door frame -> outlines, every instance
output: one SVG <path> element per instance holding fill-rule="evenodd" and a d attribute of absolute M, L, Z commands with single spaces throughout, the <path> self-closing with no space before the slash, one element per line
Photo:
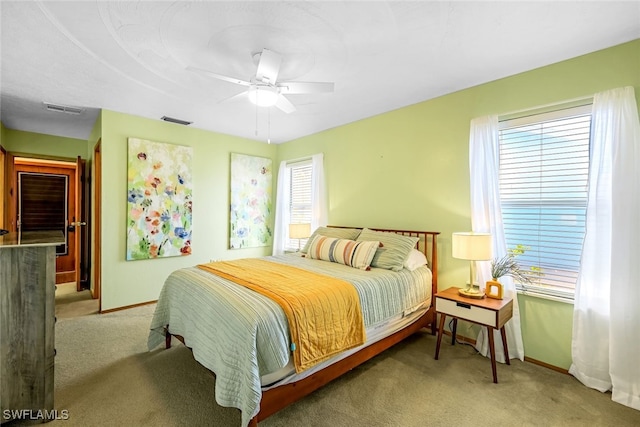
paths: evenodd
<path fill-rule="evenodd" d="M 92 191 L 93 207 L 91 210 L 91 216 L 93 243 L 92 247 L 93 257 L 93 278 L 91 290 L 93 299 L 99 299 L 99 305 L 98 312 L 102 313 L 101 301 L 101 247 L 102 221 L 101 217 L 102 209 L 101 195 L 102 193 L 102 166 L 101 137 L 94 146 L 93 155 L 93 187 Z"/>
<path fill-rule="evenodd" d="M 7 222 L 6 219 L 6 205 L 5 188 L 9 188 L 5 185 L 7 181 L 6 178 L 6 161 L 7 155 L 6 151 L 2 145 L 0 145 L 0 229 L 3 229 L 7 228 L 3 225 Z"/>
<path fill-rule="evenodd" d="M 77 204 L 78 200 L 77 189 L 75 184 L 77 175 L 76 164 L 68 162 L 48 162 L 20 157 L 15 157 L 14 162 L 14 171 L 16 182 L 15 200 L 17 208 L 11 215 L 16 215 L 16 219 L 22 212 L 20 200 L 22 192 L 20 183 L 22 174 L 30 174 L 39 175 L 44 177 L 49 176 L 66 177 L 65 211 L 65 219 L 64 232 L 66 249 L 64 254 L 56 254 L 56 284 L 74 282 L 79 285 L 76 267 L 80 252 L 76 236 L 81 230 L 73 228 L 76 220 Z M 17 228 L 18 232 L 22 230 L 22 227 Z"/>

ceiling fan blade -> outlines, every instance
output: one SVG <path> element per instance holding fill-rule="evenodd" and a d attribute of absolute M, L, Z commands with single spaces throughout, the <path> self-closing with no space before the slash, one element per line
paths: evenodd
<path fill-rule="evenodd" d="M 296 107 L 285 97 L 281 94 L 280 94 L 277 99 L 275 106 L 284 112 L 288 114 L 293 112 L 296 111 Z"/>
<path fill-rule="evenodd" d="M 224 102 L 233 101 L 239 99 L 243 99 L 248 100 L 248 94 L 246 90 L 235 95 L 222 99 L 217 102 L 219 104 Z"/>
<path fill-rule="evenodd" d="M 281 93 L 286 94 L 304 94 L 323 93 L 334 92 L 334 82 L 281 82 L 277 85 Z"/>
<path fill-rule="evenodd" d="M 276 82 L 282 60 L 282 56 L 279 54 L 264 48 L 260 56 L 256 75 L 256 79 L 265 83 L 275 84 Z"/>
<path fill-rule="evenodd" d="M 206 74 L 217 79 L 237 84 L 246 86 L 250 86 L 251 84 L 250 82 L 231 77 L 225 76 L 206 70 L 195 67 L 189 66 L 186 68 L 191 71 L 194 71 Z"/>

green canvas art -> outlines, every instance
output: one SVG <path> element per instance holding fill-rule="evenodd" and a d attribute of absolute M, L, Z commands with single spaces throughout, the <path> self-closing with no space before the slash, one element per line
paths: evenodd
<path fill-rule="evenodd" d="M 230 217 L 230 249 L 267 246 L 272 244 L 273 234 L 271 226 L 272 204 L 272 159 L 231 153 L 231 194 Z"/>

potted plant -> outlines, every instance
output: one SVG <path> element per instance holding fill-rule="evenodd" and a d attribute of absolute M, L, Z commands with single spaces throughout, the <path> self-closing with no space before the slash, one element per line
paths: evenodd
<path fill-rule="evenodd" d="M 521 283 L 530 284 L 531 280 L 530 278 L 520 266 L 516 259 L 517 257 L 525 252 L 527 248 L 522 245 L 518 245 L 513 249 L 509 249 L 507 255 L 499 259 L 493 259 L 491 263 L 491 270 L 492 280 L 486 282 L 486 296 L 498 299 L 502 299 L 503 295 L 503 285 L 497 280 L 504 276 L 508 276 Z"/>

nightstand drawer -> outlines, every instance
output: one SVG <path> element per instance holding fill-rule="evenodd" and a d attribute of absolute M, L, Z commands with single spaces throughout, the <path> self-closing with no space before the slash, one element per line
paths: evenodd
<path fill-rule="evenodd" d="M 490 326 L 497 327 L 497 315 L 496 311 L 482 308 L 463 302 L 458 302 L 447 299 L 436 297 L 436 311 L 462 319 Z"/>

